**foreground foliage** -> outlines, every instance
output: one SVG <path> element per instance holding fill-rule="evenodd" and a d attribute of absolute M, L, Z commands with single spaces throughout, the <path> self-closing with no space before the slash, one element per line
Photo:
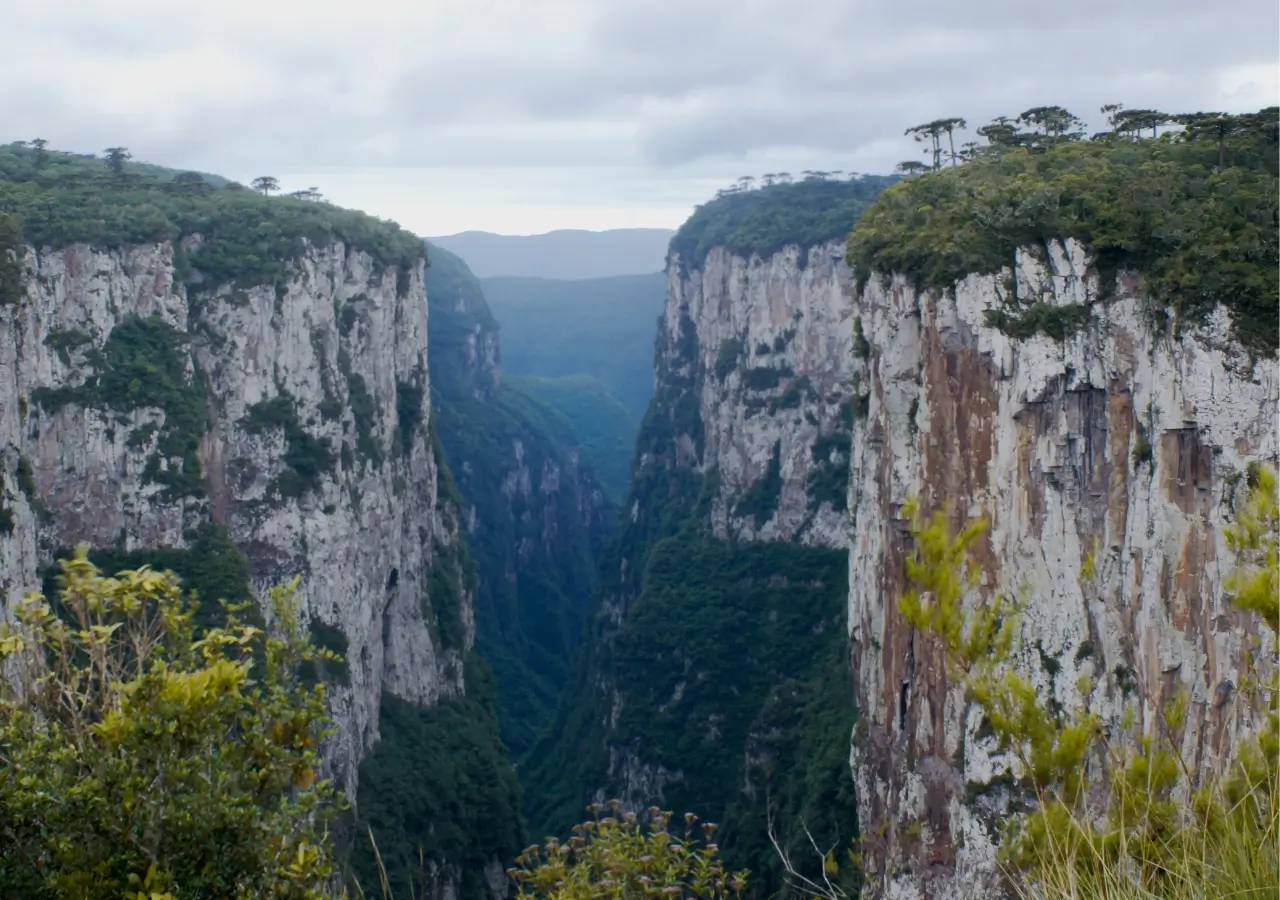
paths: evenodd
<path fill-rule="evenodd" d="M 0 682 L 0 894 L 42 900 L 99 900 L 214 897 L 304 900 L 326 896 L 325 884 L 335 871 L 327 846 L 326 827 L 333 814 L 332 788 L 317 776 L 316 742 L 324 736 L 324 687 L 299 685 L 295 673 L 304 662 L 332 656 L 309 646 L 297 624 L 297 581 L 271 591 L 273 634 L 242 622 L 237 606 L 228 608 L 225 626 L 196 634 L 193 603 L 183 598 L 175 576 L 142 569 L 104 578 L 81 551 L 64 563 L 57 609 L 41 595 L 30 595 L 17 609 L 16 622 L 0 626 L 0 660 L 16 678 Z"/>
<path fill-rule="evenodd" d="M 906 568 L 912 586 L 899 603 L 907 621 L 943 644 L 956 681 L 982 712 L 1001 749 L 1011 753 L 1021 769 L 1015 786 L 1035 802 L 1032 811 L 1011 818 L 1001 846 L 1001 858 L 1017 873 L 1015 882 L 1024 896 L 1051 898 L 1131 898 L 1274 897 L 1280 889 L 1280 678 L 1275 668 L 1242 686 L 1237 703 L 1266 703 L 1261 732 L 1241 742 L 1226 771 L 1197 777 L 1179 742 L 1188 706 L 1185 695 L 1172 699 L 1159 722 L 1137 725 L 1133 708 L 1117 728 L 1107 730 L 1088 703 L 1095 685 L 1080 684 L 1086 705 L 1069 715 L 1038 694 L 1031 681 L 1008 665 L 1017 647 L 1017 605 L 999 598 L 965 613 L 964 599 L 977 585 L 977 569 L 968 565 L 968 549 L 983 529 L 977 522 L 952 535 L 941 511 L 926 523 L 910 504 L 915 551 Z M 1253 467 L 1248 490 L 1226 535 L 1239 556 L 1239 568 L 1227 584 L 1235 605 L 1258 614 L 1274 634 L 1280 619 L 1276 475 L 1270 467 Z M 1109 789 L 1090 790 L 1100 781 Z"/>
<path fill-rule="evenodd" d="M 1106 290 L 1120 268 L 1142 273 L 1145 291 L 1159 306 L 1172 308 L 1181 321 L 1197 322 L 1220 303 L 1230 309 L 1236 336 L 1251 349 L 1274 352 L 1280 335 L 1280 309 L 1276 113 L 1274 107 L 1247 118 L 1220 140 L 1197 126 L 1151 138 L 1106 132 L 1090 141 L 1043 131 L 1019 132 L 1010 122 L 995 130 L 982 129 L 990 143 L 972 152 L 965 164 L 905 180 L 883 193 L 858 223 L 849 240 L 848 257 L 862 283 L 874 275 L 902 274 L 921 288 L 948 290 L 969 274 L 996 274 L 1011 266 L 1018 248 L 1041 247 L 1050 239 L 1078 237 L 1093 254 Z M 993 324 L 1062 333 L 1088 320 L 1087 308 L 1065 323 L 1035 307 L 1038 298 L 1019 298 L 1010 282 L 1007 310 Z"/>
<path fill-rule="evenodd" d="M 641 825 L 634 814 L 620 814 L 616 800 L 609 816 L 600 817 L 605 807 L 593 806 L 597 817 L 575 828 L 573 837 L 566 841 L 548 840 L 544 845 L 528 848 L 508 874 L 518 887 L 517 897 L 541 900 L 605 900 L 611 898 L 675 897 L 708 900 L 741 896 L 747 888 L 747 872 L 728 872 L 714 843 L 715 825 L 702 825 L 700 840 L 695 833 L 696 816 L 687 813 L 683 838 L 670 832 L 670 814 L 649 808 L 647 825 Z"/>

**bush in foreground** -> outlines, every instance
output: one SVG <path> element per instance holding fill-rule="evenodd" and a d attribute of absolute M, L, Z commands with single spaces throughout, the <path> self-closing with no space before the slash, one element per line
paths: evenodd
<path fill-rule="evenodd" d="M 175 575 L 142 569 L 104 578 L 81 551 L 63 565 L 61 595 L 53 602 L 32 594 L 19 605 L 14 622 L 0 629 L 0 785 L 0 895 L 40 900 L 168 900 L 199 897 L 310 900 L 322 898 L 335 871 L 324 830 L 335 810 L 330 785 L 317 777 L 316 743 L 324 735 L 324 685 L 304 686 L 295 677 L 300 664 L 333 654 L 310 647 L 298 626 L 297 581 L 270 591 L 273 635 L 244 623 L 230 606 L 226 626 L 197 634 L 193 621 L 196 603 L 183 598 Z"/>

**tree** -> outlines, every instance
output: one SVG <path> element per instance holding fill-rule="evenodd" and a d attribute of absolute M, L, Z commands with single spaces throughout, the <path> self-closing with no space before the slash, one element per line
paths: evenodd
<path fill-rule="evenodd" d="M 17 608 L 14 622 L 0 625 L 0 665 L 14 680 L 0 682 L 0 893 L 30 900 L 207 897 L 269 897 L 278 900 L 317 900 L 336 871 L 326 846 L 325 829 L 335 812 L 331 785 L 317 778 L 316 744 L 324 735 L 324 686 L 303 687 L 295 674 L 306 661 L 338 657 L 310 646 L 298 628 L 298 580 L 269 592 L 277 632 L 270 636 L 240 620 L 241 607 L 227 606 L 227 625 L 196 635 L 193 622 L 196 603 L 183 597 L 175 575 L 142 569 L 105 578 L 87 559 L 83 546 L 62 568 L 60 595 L 50 600 L 31 594 Z"/>
<path fill-rule="evenodd" d="M 1048 140 L 1044 142 L 1050 144 L 1081 139 L 1084 133 L 1078 129 L 1083 128 L 1083 122 L 1061 106 L 1042 106 L 1026 110 L 1016 118 L 1019 123 L 1029 125 Z"/>
<path fill-rule="evenodd" d="M 926 122 L 922 125 L 913 125 L 901 134 L 910 134 L 918 143 L 929 142 L 929 150 L 933 155 L 933 168 L 934 172 L 942 168 L 942 132 L 946 130 L 942 126 L 943 119 L 934 119 L 933 122 Z"/>
<path fill-rule="evenodd" d="M 276 178 L 269 176 L 261 176 L 253 180 L 249 186 L 265 195 L 269 196 L 271 192 L 279 189 L 279 183 Z"/>
<path fill-rule="evenodd" d="M 1198 112 L 1177 116 L 1178 122 L 1184 126 L 1186 139 L 1192 141 L 1206 138 L 1217 141 L 1219 154 L 1218 170 L 1224 169 L 1226 158 L 1226 142 L 1229 137 L 1242 131 L 1245 126 L 1244 117 L 1217 112 Z"/>
<path fill-rule="evenodd" d="M 35 151 L 35 157 L 34 162 L 35 168 L 40 169 L 47 163 L 48 158 L 47 147 L 48 141 L 42 138 L 36 138 L 29 142 L 30 148 Z"/>
<path fill-rule="evenodd" d="M 211 192 L 212 186 L 199 173 L 188 171 L 177 174 L 173 179 L 173 183 L 181 194 L 200 195 Z"/>
<path fill-rule="evenodd" d="M 919 175 L 929 170 L 929 168 L 926 164 L 916 160 L 906 160 L 899 163 L 895 166 L 895 171 L 908 177 Z"/>
<path fill-rule="evenodd" d="M 517 897 L 532 900 L 621 900 L 629 898 L 676 896 L 690 900 L 721 900 L 742 895 L 747 888 L 747 872 L 727 873 L 712 840 L 717 827 L 703 824 L 701 842 L 693 835 L 697 817 L 686 813 L 684 837 L 678 837 L 669 831 L 670 814 L 650 807 L 647 827 L 641 825 L 634 813 L 620 814 L 620 803 L 613 801 L 610 816 L 599 818 L 606 808 L 598 804 L 593 809 L 598 818 L 574 828 L 574 836 L 564 843 L 555 838 L 526 850 L 508 874 L 517 886 Z"/>
<path fill-rule="evenodd" d="M 953 135 L 954 130 L 967 128 L 967 123 L 965 119 L 958 117 L 953 117 L 940 120 L 936 123 L 947 135 L 951 160 L 954 167 L 958 165 L 958 161 L 955 149 Z"/>
<path fill-rule="evenodd" d="M 989 145 L 999 150 L 1022 145 L 1025 139 L 1016 121 L 1002 115 L 990 123 L 977 129 L 977 133 L 987 141 Z"/>
<path fill-rule="evenodd" d="M 132 157 L 127 148 L 121 147 L 112 147 L 105 150 L 105 159 L 115 178 L 123 178 L 125 171 L 125 164 Z"/>

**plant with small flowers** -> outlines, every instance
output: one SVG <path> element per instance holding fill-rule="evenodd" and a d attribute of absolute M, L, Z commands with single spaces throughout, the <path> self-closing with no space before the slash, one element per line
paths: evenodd
<path fill-rule="evenodd" d="M 633 813 L 621 813 L 621 804 L 615 800 L 607 807 L 597 804 L 590 808 L 593 819 L 576 827 L 567 842 L 552 837 L 543 844 L 529 847 L 507 873 L 517 886 L 517 897 L 543 900 L 603 900 L 607 898 L 698 898 L 706 900 L 743 896 L 747 883 L 747 871 L 729 873 L 718 856 L 718 846 L 713 842 L 716 826 L 707 822 L 698 827 L 696 815 L 686 813 L 683 838 L 670 832 L 671 814 L 652 807 L 647 811 L 646 825 Z"/>

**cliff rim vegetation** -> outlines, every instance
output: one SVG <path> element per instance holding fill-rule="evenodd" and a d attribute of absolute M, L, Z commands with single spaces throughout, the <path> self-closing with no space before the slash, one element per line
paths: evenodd
<path fill-rule="evenodd" d="M 952 156 L 952 166 L 920 171 L 884 192 L 863 216 L 849 238 L 847 260 L 856 270 L 860 288 L 872 276 L 904 275 L 918 288 L 946 291 L 969 275 L 1011 271 L 1016 252 L 1059 238 L 1079 238 L 1090 250 L 1101 279 L 1102 302 L 1121 269 L 1142 273 L 1145 293 L 1159 309 L 1172 308 L 1179 323 L 1199 321 L 1220 303 L 1230 311 L 1236 338 L 1251 351 L 1273 354 L 1280 343 L 1280 253 L 1277 176 L 1277 108 L 1246 116 L 1158 115 L 1159 124 L 1182 124 L 1184 129 L 1149 138 L 1112 109 L 1113 129 L 1086 140 L 1075 128 L 1081 123 L 1063 109 L 1047 108 L 1053 115 L 1030 110 L 1015 120 L 1004 118 L 978 130 L 989 142 L 984 146 L 969 144 Z M 1041 331 L 1060 340 L 1090 320 L 1088 308 L 1043 306 L 1037 297 L 1018 297 L 1016 283 L 1009 279 L 1004 308 L 988 315 L 991 324 L 1021 338 Z"/>

